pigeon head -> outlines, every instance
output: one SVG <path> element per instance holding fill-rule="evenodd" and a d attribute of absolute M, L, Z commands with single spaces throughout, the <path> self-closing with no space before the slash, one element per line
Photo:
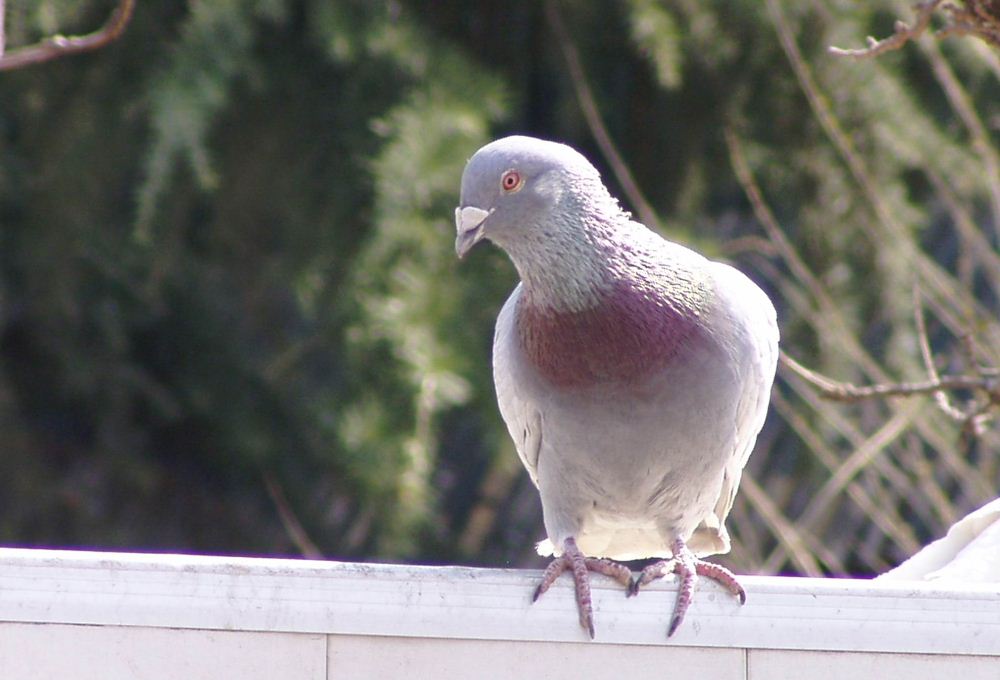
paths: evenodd
<path fill-rule="evenodd" d="M 593 304 L 599 292 L 607 286 L 607 266 L 618 234 L 630 217 L 609 194 L 597 170 L 580 154 L 566 145 L 523 136 L 511 136 L 488 144 L 475 153 L 468 163 L 462 176 L 460 205 L 456 210 L 456 252 L 461 258 L 479 241 L 487 239 L 505 251 L 515 266 L 530 298 L 536 302 L 552 308 L 582 308 Z"/>
<path fill-rule="evenodd" d="M 468 163 L 462 176 L 460 205 L 456 210 L 456 253 L 462 258 L 479 240 L 488 239 L 506 251 L 517 261 L 518 251 L 560 247 L 572 236 L 567 230 L 579 230 L 586 219 L 621 214 L 617 202 L 609 196 L 597 170 L 580 154 L 566 145 L 523 136 L 511 136 L 487 144 L 474 154 Z"/>

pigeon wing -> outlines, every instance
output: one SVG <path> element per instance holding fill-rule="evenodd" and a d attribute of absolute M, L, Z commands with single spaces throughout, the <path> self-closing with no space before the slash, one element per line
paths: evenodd
<path fill-rule="evenodd" d="M 731 457 L 725 466 L 719 498 L 712 512 L 704 518 L 692 537 L 690 547 L 697 555 L 704 555 L 728 552 L 730 547 L 728 533 L 723 524 L 732 508 L 743 471 L 765 420 L 778 357 L 778 332 L 775 310 L 766 294 L 747 277 L 736 269 L 721 263 L 713 263 L 713 271 L 721 298 L 727 300 L 734 327 L 742 329 L 736 336 L 751 347 L 747 359 L 741 367 L 741 390 L 735 415 L 734 430 L 734 445 Z"/>
<path fill-rule="evenodd" d="M 524 366 L 516 329 L 516 307 L 523 285 L 518 284 L 499 313 L 496 325 L 493 348 L 493 369 L 495 386 L 499 408 L 502 417 L 515 444 L 517 452 L 533 483 L 538 486 L 537 467 L 542 438 L 542 422 L 540 410 L 525 397 L 518 383 L 518 367 Z"/>

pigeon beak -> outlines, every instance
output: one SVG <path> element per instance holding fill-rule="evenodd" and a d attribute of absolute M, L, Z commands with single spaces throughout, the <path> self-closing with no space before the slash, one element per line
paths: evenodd
<path fill-rule="evenodd" d="M 484 237 L 484 223 L 492 212 L 476 207 L 468 206 L 455 209 L 455 216 L 457 235 L 455 245 L 456 254 L 461 260 L 471 248 Z"/>

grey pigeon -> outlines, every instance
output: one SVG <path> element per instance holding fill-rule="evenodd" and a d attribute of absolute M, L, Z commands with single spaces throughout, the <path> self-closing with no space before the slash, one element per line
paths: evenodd
<path fill-rule="evenodd" d="M 572 571 L 582 627 L 594 636 L 588 571 L 610 575 L 635 594 L 639 587 L 671 572 L 680 576 L 680 589 L 667 635 L 676 631 L 691 600 L 698 574 L 719 582 L 743 602 L 746 594 L 731 572 L 699 557 L 728 551 L 731 543 L 723 522 L 730 511 L 743 470 L 764 421 L 778 356 L 776 313 L 766 294 L 741 272 L 664 239 L 630 218 L 606 189 L 596 169 L 579 153 L 563 144 L 515 135 L 485 145 L 469 160 L 462 177 L 460 207 L 456 209 L 456 253 L 462 258 L 479 240 L 488 239 L 508 253 L 521 279 L 498 315 L 493 346 L 493 371 L 499 407 L 523 464 L 540 492 L 547 535 L 538 552 L 555 556 L 535 594 L 536 600 L 565 569 Z M 647 567 L 634 582 L 629 569 L 613 560 L 666 558 Z"/>

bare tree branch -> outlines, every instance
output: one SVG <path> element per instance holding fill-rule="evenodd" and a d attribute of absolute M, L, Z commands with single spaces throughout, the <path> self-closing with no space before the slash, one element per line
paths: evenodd
<path fill-rule="evenodd" d="M 1000 8 L 994 0 L 963 0 L 964 7 L 960 7 L 948 2 L 943 8 L 950 13 L 952 23 L 941 30 L 936 35 L 940 37 L 946 37 L 952 35 L 971 35 L 977 37 L 995 47 L 1000 47 Z"/>
<path fill-rule="evenodd" d="M 833 55 L 857 58 L 866 58 L 873 57 L 886 52 L 900 49 L 908 42 L 919 37 L 927 30 L 934 12 L 944 0 L 930 0 L 917 4 L 913 8 L 917 16 L 916 22 L 911 26 L 901 21 L 897 21 L 894 26 L 894 32 L 892 36 L 879 40 L 871 36 L 866 37 L 867 47 L 856 49 L 845 49 L 832 46 L 827 49 Z"/>
<path fill-rule="evenodd" d="M 991 138 L 991 133 L 977 112 L 970 96 L 942 54 L 938 45 L 932 41 L 921 45 L 922 50 L 928 58 L 935 77 L 942 88 L 952 108 L 963 124 L 968 132 L 973 150 L 982 160 L 991 199 L 992 219 L 994 233 L 1000 236 L 1000 160 Z"/>
<path fill-rule="evenodd" d="M 872 487 L 855 479 L 848 481 L 846 494 L 881 531 L 909 555 L 923 545 L 901 516 L 898 507 L 881 503 Z M 774 408 L 832 476 L 841 466 L 842 455 L 826 430 L 826 423 L 817 423 L 803 414 L 802 409 L 792 405 L 781 389 L 771 395 Z M 839 435 L 845 437 L 853 449 L 860 448 L 869 438 L 856 421 L 843 417 L 841 412 L 808 387 L 806 380 L 785 380 L 792 393 L 820 414 L 821 420 L 831 424 Z M 879 456 L 873 459 L 873 465 L 881 476 L 888 480 L 892 488 L 902 490 L 907 488 L 908 477 L 896 469 L 891 458 Z M 834 551 L 824 544 L 817 556 L 838 573 L 848 573 L 845 566 Z M 765 573 L 773 573 L 781 564 L 780 546 L 776 546 L 762 565 Z"/>
<path fill-rule="evenodd" d="M 660 224 L 655 211 L 645 197 L 613 142 L 603 121 L 587 79 L 577 50 L 569 36 L 562 19 L 556 0 L 546 0 L 545 7 L 547 20 L 551 27 L 564 57 L 573 87 L 586 121 L 599 147 L 611 166 L 612 170 L 631 204 L 635 207 L 641 221 L 651 228 L 659 230 Z"/>
<path fill-rule="evenodd" d="M 0 0 L 0 59 L 3 58 L 5 50 L 5 0 Z"/>
<path fill-rule="evenodd" d="M 811 271 L 782 230 L 775 216 L 765 201 L 759 185 L 754 177 L 746 160 L 742 143 L 732 126 L 727 126 L 723 132 L 730 158 L 731 166 L 753 210 L 755 217 L 762 226 L 774 248 L 781 256 L 798 282 L 807 287 L 812 298 L 828 309 L 833 305 L 821 283 Z"/>
<path fill-rule="evenodd" d="M 804 576 L 821 577 L 824 573 L 814 555 L 818 546 L 810 545 L 810 542 L 815 542 L 816 538 L 798 530 L 797 524 L 788 520 L 766 490 L 760 487 L 752 475 L 744 475 L 741 482 L 741 491 L 749 504 L 754 508 L 768 526 L 782 551 L 783 556 L 787 555 Z"/>
<path fill-rule="evenodd" d="M 859 386 L 846 382 L 839 382 L 807 368 L 782 351 L 780 358 L 783 364 L 817 388 L 826 399 L 850 403 L 875 398 L 931 394 L 945 390 L 977 390 L 986 394 L 992 402 L 1000 404 L 1000 381 L 997 375 L 987 374 L 977 376 L 947 375 L 925 381 Z"/>
<path fill-rule="evenodd" d="M 838 308 L 820 279 L 811 272 L 783 231 L 766 202 L 745 157 L 742 143 L 733 128 L 728 126 L 724 131 L 732 167 L 753 209 L 755 216 L 769 236 L 774 249 L 790 269 L 792 279 L 797 285 L 804 286 L 817 310 L 809 311 L 799 308 L 799 312 L 816 324 L 816 319 L 821 317 L 823 333 L 833 332 L 850 356 L 870 373 L 879 376 L 883 375 L 845 325 Z M 903 552 L 911 553 L 919 548 L 920 542 L 894 507 L 882 505 L 872 497 L 865 483 L 848 477 L 842 490 Z M 799 413 L 786 402 L 779 391 L 772 396 L 772 405 L 832 474 L 837 474 L 843 464 L 828 443 Z M 844 420 L 822 395 L 806 386 L 813 382 L 792 380 L 787 383 L 826 420 L 835 424 L 836 429 L 857 449 L 871 450 L 868 436 L 850 422 Z M 909 480 L 895 469 L 889 457 L 871 456 L 871 466 L 895 488 L 903 488 Z M 813 554 L 835 573 L 847 573 L 845 566 L 839 562 L 832 546 L 806 541 Z M 784 543 L 779 541 L 761 567 L 765 572 L 778 570 L 787 558 L 799 561 Z M 796 303 L 797 296 L 786 290 L 787 300 L 794 307 L 805 302 Z M 772 280 L 781 280 L 780 275 L 773 275 Z M 807 538 L 811 532 L 803 532 Z"/>
<path fill-rule="evenodd" d="M 974 340 L 971 334 L 965 334 L 960 339 L 959 348 L 965 360 L 967 369 L 975 369 L 984 385 L 978 390 L 986 395 L 984 399 L 973 399 L 963 408 L 954 405 L 945 390 L 934 391 L 933 395 L 941 411 L 953 419 L 962 423 L 962 431 L 965 436 L 973 438 L 982 437 L 986 424 L 994 417 L 989 412 L 993 407 L 1000 404 L 1000 393 L 997 389 L 1000 383 L 997 370 L 982 367 L 978 364 L 975 354 Z M 922 357 L 931 381 L 941 381 L 933 362 L 918 288 L 914 285 L 915 318 Z"/>
<path fill-rule="evenodd" d="M 116 40 L 124 31 L 131 19 L 135 8 L 136 0 L 122 0 L 104 25 L 98 31 L 81 36 L 65 36 L 57 35 L 36 44 L 4 52 L 3 47 L 3 2 L 0 0 L 0 71 L 11 70 L 49 61 L 64 56 L 99 49 Z"/>
<path fill-rule="evenodd" d="M 966 319 L 969 314 L 993 319 L 994 314 L 988 307 L 965 290 L 958 281 L 935 260 L 919 248 L 919 244 L 913 239 L 911 230 L 902 220 L 883 193 L 883 189 L 849 133 L 845 129 L 799 48 L 781 3 L 776 0 L 766 0 L 765 4 L 776 28 L 780 42 L 803 91 L 819 122 L 855 179 L 878 219 L 871 224 L 870 235 L 876 242 L 891 241 L 897 251 L 899 260 L 910 264 L 921 281 L 929 309 L 958 337 L 967 327 Z M 960 315 L 960 310 L 967 310 L 966 314 Z"/>
<path fill-rule="evenodd" d="M 941 29 L 931 34 L 938 39 L 955 36 L 974 36 L 995 47 L 1000 47 L 1000 8 L 994 0 L 963 0 L 962 6 L 942 0 L 928 0 L 914 5 L 913 9 L 916 14 L 916 20 L 912 26 L 901 21 L 895 23 L 893 35 L 881 40 L 868 36 L 866 48 L 848 49 L 830 46 L 828 52 L 837 56 L 856 58 L 871 58 L 887 52 L 899 49 L 909 42 L 917 39 L 928 30 L 934 12 L 940 7 L 949 17 L 948 23 Z"/>
<path fill-rule="evenodd" d="M 310 538 L 292 509 L 281 486 L 271 473 L 266 472 L 262 474 L 266 489 L 274 504 L 282 524 L 288 537 L 304 557 L 311 559 L 323 559 L 323 554 L 317 546 Z"/>
<path fill-rule="evenodd" d="M 931 381 L 939 381 L 940 377 L 934 364 L 929 339 L 927 334 L 925 317 L 918 287 L 915 283 L 913 290 L 914 311 L 918 342 L 925 368 Z M 952 405 L 945 391 L 935 391 L 933 395 L 940 409 L 947 415 L 957 420 L 965 419 L 965 414 L 959 409 Z"/>
<path fill-rule="evenodd" d="M 872 466 L 886 448 L 900 437 L 908 430 L 914 419 L 918 418 L 921 410 L 921 405 L 911 403 L 897 412 L 875 432 L 867 436 L 861 444 L 855 447 L 853 452 L 841 462 L 818 490 L 811 493 L 809 502 L 804 511 L 796 520 L 796 525 L 800 531 L 806 534 L 814 534 L 823 518 L 830 516 L 836 499 L 844 490 L 865 468 Z"/>

